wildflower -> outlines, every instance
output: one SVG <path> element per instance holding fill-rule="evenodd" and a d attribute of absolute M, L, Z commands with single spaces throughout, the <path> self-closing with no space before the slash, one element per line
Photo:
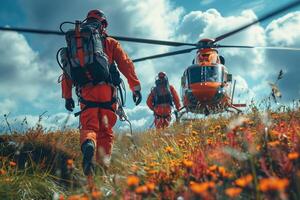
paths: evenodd
<path fill-rule="evenodd" d="M 190 188 L 192 191 L 193 192 L 198 195 L 203 194 L 201 193 L 208 191 L 206 190 L 211 189 L 215 187 L 215 183 L 213 182 L 208 182 L 200 183 L 190 182 Z"/>
<path fill-rule="evenodd" d="M 274 142 L 270 142 L 266 143 L 269 145 L 267 146 L 274 147 L 275 147 L 281 143 L 278 141 L 272 141 Z"/>
<path fill-rule="evenodd" d="M 249 174 L 244 177 L 238 178 L 240 179 L 235 180 L 235 184 L 240 187 L 245 187 L 252 182 L 253 178 L 252 175 Z"/>
<path fill-rule="evenodd" d="M 146 183 L 146 185 L 148 189 L 149 193 L 150 192 L 154 191 L 155 188 L 155 184 L 151 182 L 147 182 L 149 183 Z"/>
<path fill-rule="evenodd" d="M 170 153 L 174 153 L 174 149 L 171 147 L 167 146 L 165 149 L 166 152 L 172 154 Z"/>
<path fill-rule="evenodd" d="M 62 194 L 60 194 L 58 198 L 58 200 L 64 200 L 64 195 Z"/>
<path fill-rule="evenodd" d="M 97 200 L 95 199 L 100 199 L 102 195 L 101 191 L 100 191 L 96 189 L 97 190 L 93 190 L 91 194 L 92 198 L 92 199 Z"/>
<path fill-rule="evenodd" d="M 137 176 L 131 175 L 127 177 L 127 185 L 130 187 L 134 187 L 138 185 L 139 183 L 139 178 Z"/>
<path fill-rule="evenodd" d="M 210 139 L 207 139 L 207 144 L 210 145 L 212 144 L 212 139 L 208 138 Z"/>
<path fill-rule="evenodd" d="M 288 158 L 291 160 L 295 160 L 299 158 L 299 154 L 296 152 L 292 152 L 288 154 Z"/>
<path fill-rule="evenodd" d="M 67 167 L 68 169 L 72 169 L 74 167 L 73 162 L 73 160 L 72 159 L 68 159 L 67 162 Z"/>
<path fill-rule="evenodd" d="M 183 160 L 183 164 L 185 168 L 186 167 L 188 169 L 192 168 L 193 164 L 193 162 L 189 160 L 185 160 L 187 159 Z"/>
<path fill-rule="evenodd" d="M 213 165 L 208 168 L 210 171 L 214 171 L 217 170 L 218 166 L 217 165 Z"/>
<path fill-rule="evenodd" d="M 287 187 L 289 183 L 288 179 L 282 179 L 274 177 L 270 178 L 264 178 L 260 180 L 259 185 L 260 190 L 264 192 L 271 190 L 276 190 L 283 191 Z"/>
<path fill-rule="evenodd" d="M 237 197 L 242 191 L 242 189 L 241 188 L 233 187 L 232 188 L 228 188 L 225 190 L 225 194 L 231 198 Z"/>
<path fill-rule="evenodd" d="M 10 161 L 9 164 L 11 167 L 15 167 L 16 166 L 16 162 Z"/>
<path fill-rule="evenodd" d="M 0 169 L 0 175 L 5 175 L 6 173 L 7 172 L 3 169 Z"/>
<path fill-rule="evenodd" d="M 145 185 L 141 186 L 140 186 L 135 189 L 135 193 L 140 194 L 147 194 L 148 192 L 148 187 Z"/>
<path fill-rule="evenodd" d="M 232 176 L 232 174 L 227 172 L 228 171 L 224 168 L 226 167 L 220 166 L 219 165 L 218 170 L 219 173 L 222 177 L 227 178 L 228 178 Z"/>

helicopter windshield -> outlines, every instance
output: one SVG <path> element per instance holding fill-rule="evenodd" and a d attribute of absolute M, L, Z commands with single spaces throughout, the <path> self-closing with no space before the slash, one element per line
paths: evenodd
<path fill-rule="evenodd" d="M 223 76 L 222 69 L 221 65 L 218 65 L 214 66 L 202 66 L 200 67 L 198 66 L 190 68 L 188 71 L 189 80 L 190 84 L 194 83 L 205 82 L 222 82 Z"/>

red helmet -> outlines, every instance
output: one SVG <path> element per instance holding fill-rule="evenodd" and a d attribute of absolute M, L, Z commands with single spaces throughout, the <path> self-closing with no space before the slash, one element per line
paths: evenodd
<path fill-rule="evenodd" d="M 159 72 L 158 75 L 158 79 L 167 79 L 167 76 L 165 72 Z"/>
<path fill-rule="evenodd" d="M 102 23 L 105 28 L 108 26 L 107 19 L 106 21 L 106 16 L 105 16 L 103 11 L 96 9 L 94 10 L 90 10 L 88 13 L 86 18 L 89 19 L 89 18 L 93 18 L 98 20 Z"/>

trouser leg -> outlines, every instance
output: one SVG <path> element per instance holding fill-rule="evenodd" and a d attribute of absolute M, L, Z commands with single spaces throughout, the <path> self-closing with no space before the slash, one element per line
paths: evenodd
<path fill-rule="evenodd" d="M 100 109 L 100 111 L 99 132 L 97 134 L 97 147 L 96 158 L 99 163 L 108 166 L 110 162 L 110 159 L 112 151 L 113 141 L 114 137 L 113 132 L 113 126 L 115 125 L 117 118 L 116 114 L 110 110 L 102 109 Z"/>
<path fill-rule="evenodd" d="M 80 130 L 80 138 L 81 148 L 83 155 L 83 159 L 82 163 L 83 171 L 86 176 L 92 175 L 94 171 L 94 166 L 93 159 L 97 142 L 96 140 L 97 136 L 97 132 L 99 129 L 99 119 L 98 110 L 100 109 L 94 108 L 90 108 L 83 112 L 80 116 L 81 129 Z"/>

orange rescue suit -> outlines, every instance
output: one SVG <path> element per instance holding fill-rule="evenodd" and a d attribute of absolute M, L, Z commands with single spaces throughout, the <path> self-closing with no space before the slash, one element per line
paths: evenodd
<path fill-rule="evenodd" d="M 154 103 L 155 93 L 153 89 L 149 95 L 148 94 L 147 102 L 146 102 L 148 107 L 154 112 L 154 118 L 155 116 L 154 123 L 156 128 L 164 128 L 169 126 L 171 120 L 171 116 L 172 106 L 169 104 L 164 104 L 154 105 Z M 171 84 L 170 87 L 170 91 L 173 98 L 173 101 L 177 110 L 179 110 L 181 106 L 180 103 L 179 97 L 175 89 Z"/>
<path fill-rule="evenodd" d="M 97 149 L 96 152 L 96 159 L 103 158 L 103 156 L 112 154 L 111 153 L 114 138 L 112 129 L 116 122 L 117 118 L 116 114 L 111 110 L 100 108 L 89 108 L 80 114 L 80 122 L 81 126 L 80 131 L 80 141 L 81 145 L 88 139 L 92 140 L 95 144 Z M 114 39 L 107 36 L 103 43 L 104 51 L 108 57 L 109 64 L 111 64 L 115 61 L 120 71 L 126 78 L 128 82 L 129 86 L 132 91 L 137 91 L 141 90 L 140 83 L 135 72 L 133 63 L 128 56 L 121 47 L 120 43 Z M 98 102 L 104 102 L 111 101 L 116 94 L 116 89 L 112 85 L 105 83 L 100 83 L 96 85 L 89 84 L 80 88 L 80 96 L 84 99 L 89 101 Z M 64 74 L 62 81 L 62 97 L 66 99 L 72 98 L 72 80 L 68 79 Z M 115 110 L 117 105 L 114 103 L 113 108 Z M 81 110 L 85 105 L 81 104 Z"/>

